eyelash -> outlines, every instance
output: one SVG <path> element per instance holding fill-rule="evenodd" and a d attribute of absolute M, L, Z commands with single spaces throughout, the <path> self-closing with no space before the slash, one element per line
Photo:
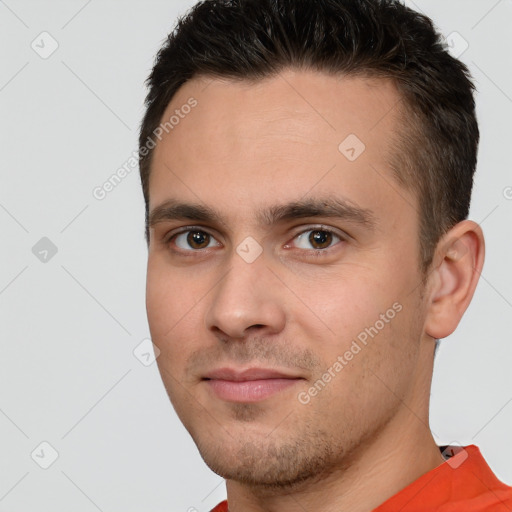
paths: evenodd
<path fill-rule="evenodd" d="M 309 227 L 308 229 L 300 231 L 293 236 L 292 240 L 296 239 L 300 236 L 313 231 L 319 231 L 327 233 L 339 239 L 339 240 L 326 248 L 322 249 L 298 249 L 318 257 L 328 254 L 330 250 L 341 242 L 347 241 L 347 236 L 340 233 L 326 226 L 319 225 L 317 226 Z M 165 238 L 164 243 L 167 247 L 177 236 L 189 233 L 195 231 L 206 234 L 217 241 L 213 235 L 200 226 L 187 226 Z M 194 249 L 173 249 L 174 252 L 187 256 L 193 256 L 211 248 L 198 249 Z M 288 242 L 285 247 L 290 245 Z"/>

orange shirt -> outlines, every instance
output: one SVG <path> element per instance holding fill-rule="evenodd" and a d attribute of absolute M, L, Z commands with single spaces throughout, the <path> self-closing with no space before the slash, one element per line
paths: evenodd
<path fill-rule="evenodd" d="M 451 512 L 512 512 L 512 487 L 505 485 L 496 477 L 475 445 L 470 445 L 463 448 L 457 447 L 448 447 L 442 452 L 447 456 L 453 454 L 448 460 L 420 477 L 376 508 L 373 512 L 430 512 L 434 511 Z M 210 512 L 228 512 L 227 501 L 223 501 Z"/>

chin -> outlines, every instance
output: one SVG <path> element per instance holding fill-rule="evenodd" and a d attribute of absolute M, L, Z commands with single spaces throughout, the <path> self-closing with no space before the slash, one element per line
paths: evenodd
<path fill-rule="evenodd" d="M 257 441 L 250 440 L 246 434 L 236 438 L 226 434 L 203 442 L 197 436 L 194 440 L 204 461 L 212 471 L 227 480 L 232 480 L 251 487 L 259 487 L 271 489 L 291 489 L 300 485 L 307 481 L 318 479 L 323 475 L 332 471 L 334 467 L 339 466 L 340 452 L 329 438 L 328 433 L 319 431 L 315 435 L 299 436 L 296 432 L 294 438 L 278 438 L 277 433 L 264 437 L 258 437 Z"/>

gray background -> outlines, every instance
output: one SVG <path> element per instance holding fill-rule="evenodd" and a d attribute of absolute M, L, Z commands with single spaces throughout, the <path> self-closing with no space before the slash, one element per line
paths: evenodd
<path fill-rule="evenodd" d="M 143 111 L 144 82 L 161 41 L 193 1 L 9 1 L 0 3 L 0 110 L 1 147 L 0 226 L 2 238 L 0 273 L 0 510 L 12 511 L 207 511 L 225 496 L 223 480 L 207 469 L 170 406 L 155 364 L 145 366 L 133 352 L 149 335 L 144 305 L 146 248 L 143 236 L 143 201 L 136 167 L 101 201 L 92 195 L 137 149 L 137 131 Z M 478 115 L 482 134 L 471 218 L 482 224 L 487 240 L 486 264 L 473 301 L 455 334 L 444 340 L 436 361 L 432 398 L 431 426 L 438 443 L 477 444 L 499 478 L 512 485 L 512 387 L 510 327 L 512 308 L 511 236 L 512 188 L 510 145 L 512 102 L 512 4 L 510 0 L 449 1 L 416 0 L 407 3 L 431 16 L 457 53 L 469 45 L 460 58 L 468 64 L 477 84 Z M 40 466 L 51 463 L 54 449 L 59 456 L 46 470 Z M 146 353 L 145 344 L 135 353 Z"/>

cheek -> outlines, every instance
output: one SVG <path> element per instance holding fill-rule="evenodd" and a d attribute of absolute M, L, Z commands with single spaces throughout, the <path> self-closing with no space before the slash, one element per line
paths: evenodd
<path fill-rule="evenodd" d="M 150 254 L 148 261 L 146 287 L 146 306 L 149 320 L 157 327 L 162 326 L 168 328 L 177 323 L 181 319 L 186 320 L 187 312 L 191 310 L 197 301 L 196 297 L 200 295 L 200 290 L 197 290 L 197 283 L 194 279 L 186 277 L 188 273 L 174 269 L 165 262 L 165 257 L 159 254 Z"/>
<path fill-rule="evenodd" d="M 148 264 L 146 294 L 146 307 L 148 321 L 153 343 L 159 347 L 162 356 L 167 360 L 166 365 L 172 364 L 173 368 L 179 368 L 188 353 L 195 348 L 194 340 L 197 336 L 201 320 L 198 316 L 200 312 L 200 305 L 198 297 L 202 293 L 193 286 L 194 282 L 186 278 L 186 275 L 175 272 L 171 272 L 155 258 L 150 258 Z"/>
<path fill-rule="evenodd" d="M 317 346 L 326 365 L 309 383 L 301 398 L 311 400 L 305 411 L 312 417 L 321 417 L 325 429 L 336 428 L 342 423 L 344 428 L 338 432 L 338 436 L 351 436 L 386 421 L 406 397 L 410 390 L 413 379 L 414 363 L 417 351 L 417 344 L 411 339 L 407 339 L 408 322 L 404 315 L 408 314 L 403 310 L 380 330 L 340 325 L 335 335 L 328 339 L 324 338 Z M 351 336 L 352 332 L 363 333 L 364 337 Z M 358 318 L 359 325 L 364 325 L 364 321 Z M 403 346 L 403 341 L 408 341 L 408 346 Z"/>
<path fill-rule="evenodd" d="M 411 337 L 411 318 L 415 316 L 416 304 L 405 285 L 395 278 L 353 266 L 327 279 L 316 281 L 317 287 L 305 286 L 301 289 L 297 282 L 295 290 L 308 306 L 307 314 L 294 316 L 292 323 L 298 324 L 298 332 L 307 335 L 309 345 L 327 366 L 321 369 L 322 373 L 329 370 L 337 376 L 331 380 L 344 383 L 341 387 L 353 384 L 362 390 L 360 379 L 376 380 L 373 373 L 383 372 L 391 381 L 400 373 L 402 365 L 414 357 L 410 352 L 417 349 L 417 344 Z M 342 370 L 339 364 L 331 368 L 342 357 Z"/>
<path fill-rule="evenodd" d="M 393 292 L 392 286 L 366 268 L 356 268 L 356 265 L 346 265 L 340 270 L 329 275 L 305 280 L 293 284 L 297 296 L 307 307 L 307 316 L 299 315 L 294 320 L 306 330 L 309 324 L 310 329 L 315 325 L 320 327 L 317 334 L 322 341 L 318 348 L 322 347 L 340 350 L 361 332 L 375 324 L 379 319 L 381 314 L 385 314 L 399 298 L 399 292 Z M 394 310 L 389 313 L 394 314 Z"/>

